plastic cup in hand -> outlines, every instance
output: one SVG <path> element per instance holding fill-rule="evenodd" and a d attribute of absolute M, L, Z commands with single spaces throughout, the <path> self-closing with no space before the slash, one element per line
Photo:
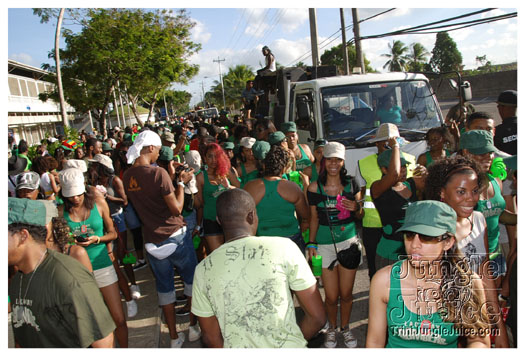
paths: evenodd
<path fill-rule="evenodd" d="M 322 256 L 320 255 L 314 255 L 316 256 L 312 256 L 312 268 L 314 276 L 321 276 L 322 274 Z"/>

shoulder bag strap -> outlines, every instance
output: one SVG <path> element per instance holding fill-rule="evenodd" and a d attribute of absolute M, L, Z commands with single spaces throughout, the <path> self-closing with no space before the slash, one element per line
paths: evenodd
<path fill-rule="evenodd" d="M 337 261 L 337 250 L 334 236 L 330 218 L 327 208 L 328 198 L 327 194 L 326 196 L 323 193 L 322 183 L 318 182 L 319 188 L 320 186 L 321 196 L 325 196 L 326 198 L 325 203 L 325 211 L 327 218 L 330 231 L 336 255 L 336 259 L 332 262 L 328 268 L 329 270 L 333 270 L 335 266 L 335 262 Z"/>

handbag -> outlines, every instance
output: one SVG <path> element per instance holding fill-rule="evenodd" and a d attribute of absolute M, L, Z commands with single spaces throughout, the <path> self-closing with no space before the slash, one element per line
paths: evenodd
<path fill-rule="evenodd" d="M 356 269 L 359 265 L 361 261 L 361 250 L 357 242 L 353 243 L 346 249 L 339 251 L 337 251 L 334 235 L 330 218 L 327 208 L 328 196 L 326 196 L 325 207 L 325 211 L 327 218 L 336 255 L 336 260 L 332 261 L 328 268 L 329 270 L 333 270 L 337 261 L 344 267 L 348 269 Z M 318 182 L 321 190 L 321 195 L 323 195 L 323 191 L 322 186 L 320 182 Z"/>

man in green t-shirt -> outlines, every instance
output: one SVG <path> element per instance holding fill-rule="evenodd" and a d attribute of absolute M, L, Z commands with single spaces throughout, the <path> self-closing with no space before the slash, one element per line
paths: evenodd
<path fill-rule="evenodd" d="M 52 201 L 9 198 L 8 205 L 8 265 L 16 267 L 18 271 L 12 276 L 9 286 L 9 295 L 12 311 L 12 324 L 16 346 L 28 348 L 62 348 L 113 347 L 115 325 L 93 276 L 84 266 L 70 256 L 46 248 L 45 242 L 52 225 L 51 218 L 57 216 L 57 210 Z"/>
<path fill-rule="evenodd" d="M 222 193 L 217 200 L 217 217 L 224 231 L 225 243 L 214 251 L 197 266 L 194 277 L 193 292 L 192 313 L 198 316 L 202 331 L 203 342 L 210 347 L 249 348 L 305 347 L 308 339 L 314 336 L 327 321 L 321 297 L 316 285 L 316 281 L 304 257 L 291 240 L 279 237 L 255 237 L 258 223 L 255 202 L 248 192 L 240 189 L 233 189 Z M 305 313 L 304 317 L 298 326 L 296 321 L 293 298 L 290 290 L 294 291 Z"/>

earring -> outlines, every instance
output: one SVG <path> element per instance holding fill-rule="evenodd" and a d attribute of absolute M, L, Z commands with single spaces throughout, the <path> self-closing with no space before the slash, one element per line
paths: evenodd
<path fill-rule="evenodd" d="M 444 259 L 446 260 L 448 257 L 448 250 L 445 250 L 444 253 Z"/>

